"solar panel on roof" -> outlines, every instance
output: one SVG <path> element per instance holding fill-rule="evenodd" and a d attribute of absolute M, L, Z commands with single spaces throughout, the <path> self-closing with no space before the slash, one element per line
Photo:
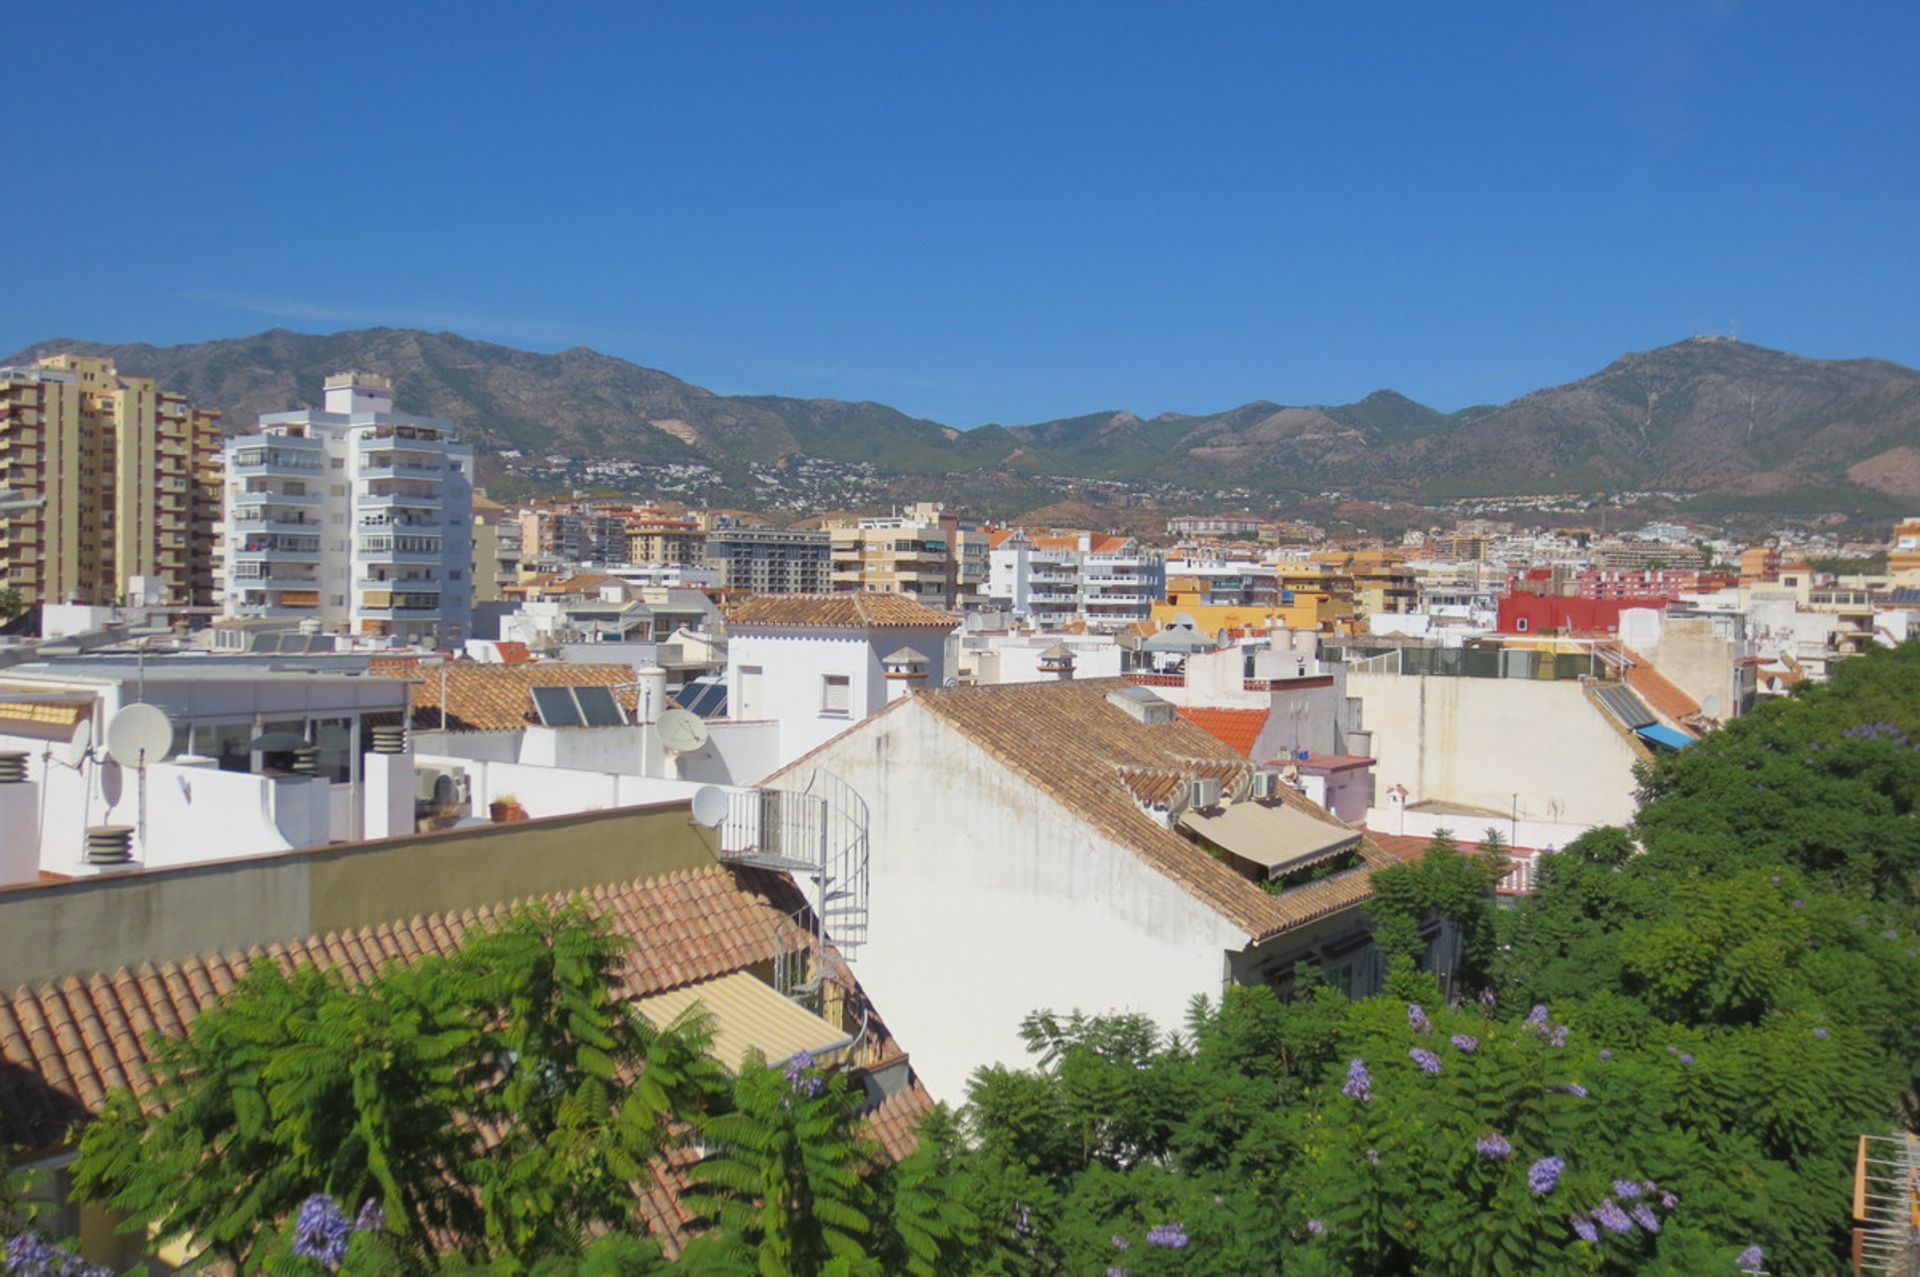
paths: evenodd
<path fill-rule="evenodd" d="M 533 687 L 530 691 L 537 711 L 543 724 L 550 727 L 572 727 L 583 726 L 585 721 L 572 694 L 572 689 L 567 687 Z"/>
<path fill-rule="evenodd" d="M 687 684 L 676 697 L 681 707 L 703 718 L 723 717 L 726 713 L 727 703 L 726 684 L 717 680 L 696 680 Z"/>
<path fill-rule="evenodd" d="M 609 687 L 583 686 L 572 689 L 586 725 L 593 726 L 623 725 L 626 720 Z"/>

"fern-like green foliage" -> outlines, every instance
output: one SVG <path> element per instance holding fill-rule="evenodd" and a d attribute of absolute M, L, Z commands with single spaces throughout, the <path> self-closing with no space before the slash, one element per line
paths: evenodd
<path fill-rule="evenodd" d="M 152 1092 L 144 1106 L 125 1093 L 113 1094 L 83 1137 L 74 1179 L 80 1195 L 127 1213 L 129 1227 L 152 1227 L 163 1239 L 192 1238 L 213 1256 L 247 1266 L 263 1262 L 282 1223 L 310 1193 L 381 1204 L 395 1238 L 396 1262 L 416 1271 L 432 1268 L 448 1250 L 476 1257 L 577 1255 L 594 1231 L 631 1224 L 631 1188 L 676 1122 L 694 1120 L 725 1099 L 725 1077 L 704 1055 L 706 1027 L 697 1019 L 656 1034 L 624 1002 L 613 979 L 624 944 L 581 906 L 524 908 L 476 935 L 451 956 L 390 964 L 360 985 L 333 971 L 256 962 L 222 1004 L 200 1016 L 184 1036 L 155 1039 Z"/>
<path fill-rule="evenodd" d="M 844 1072 L 824 1077 L 819 1069 L 776 1069 L 749 1058 L 736 1080 L 733 1109 L 707 1119 L 700 1129 L 710 1155 L 689 1170 L 694 1186 L 683 1199 L 690 1208 L 721 1228 L 751 1254 L 760 1277 L 810 1277 L 833 1272 L 862 1273 L 875 1271 L 868 1246 L 876 1212 L 875 1187 L 863 1174 L 875 1152 L 858 1127 L 861 1096 L 849 1086 Z"/>

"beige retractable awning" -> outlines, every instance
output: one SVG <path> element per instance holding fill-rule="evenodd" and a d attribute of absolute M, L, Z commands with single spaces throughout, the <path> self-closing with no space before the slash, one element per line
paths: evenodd
<path fill-rule="evenodd" d="M 778 1064 L 804 1049 L 819 1058 L 849 1044 L 850 1034 L 786 998 L 763 981 L 745 972 L 737 972 L 634 1001 L 635 1007 L 657 1028 L 664 1028 L 697 1002 L 711 1018 L 713 1035 L 711 1054 L 726 1067 L 736 1069 L 748 1050 L 757 1050 L 767 1061 Z"/>
<path fill-rule="evenodd" d="M 1323 821 L 1289 806 L 1248 801 L 1233 803 L 1213 812 L 1188 811 L 1180 817 L 1181 826 L 1236 857 L 1278 874 L 1357 846 L 1361 840 L 1360 832 Z"/>

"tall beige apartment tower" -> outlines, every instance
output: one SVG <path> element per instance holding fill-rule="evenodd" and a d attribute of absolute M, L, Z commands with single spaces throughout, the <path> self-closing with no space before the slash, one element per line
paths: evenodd
<path fill-rule="evenodd" d="M 0 512 L 0 555 L 8 584 L 27 602 L 108 604 L 124 597 L 136 576 L 155 584 L 168 603 L 212 605 L 217 525 L 221 512 L 222 438 L 218 412 L 191 407 L 181 395 L 159 390 L 151 378 L 121 376 L 109 360 L 62 354 L 22 367 L 0 367 L 0 480 L 18 496 L 41 499 L 42 506 Z"/>

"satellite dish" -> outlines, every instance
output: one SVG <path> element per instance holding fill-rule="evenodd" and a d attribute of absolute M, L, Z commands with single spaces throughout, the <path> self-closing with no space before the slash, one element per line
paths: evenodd
<path fill-rule="evenodd" d="M 123 766 L 134 767 L 163 761 L 173 744 L 173 728 L 171 722 L 163 711 L 151 704 L 137 703 L 123 707 L 113 717 L 106 727 L 106 742 L 108 755 Z"/>
<path fill-rule="evenodd" d="M 90 719 L 82 718 L 76 723 L 74 733 L 66 746 L 64 760 L 65 764 L 71 767 L 79 767 L 87 760 L 92 742 L 92 723 Z"/>
<path fill-rule="evenodd" d="M 669 708 L 661 714 L 657 724 L 662 744 L 666 750 L 679 754 L 697 751 L 707 743 L 709 734 L 705 723 L 698 715 L 681 708 Z"/>
<path fill-rule="evenodd" d="M 731 805 L 731 797 L 727 791 L 717 786 L 707 785 L 696 791 L 691 802 L 694 823 L 704 827 L 713 828 L 718 826 L 725 820 Z"/>

